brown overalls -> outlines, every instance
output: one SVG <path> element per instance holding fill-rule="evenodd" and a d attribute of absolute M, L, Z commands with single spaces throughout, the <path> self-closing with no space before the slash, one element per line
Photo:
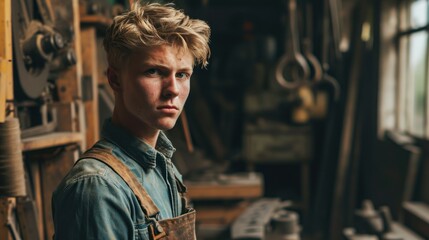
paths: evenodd
<path fill-rule="evenodd" d="M 196 240 L 195 225 L 196 214 L 194 209 L 188 208 L 186 199 L 184 195 L 186 191 L 186 187 L 178 180 L 176 180 L 184 208 L 184 214 L 178 217 L 170 219 L 158 220 L 155 217 L 159 214 L 159 210 L 143 187 L 139 182 L 136 177 L 123 162 L 116 158 L 109 149 L 97 148 L 91 148 L 81 156 L 82 157 L 78 160 L 86 158 L 92 158 L 103 162 L 116 172 L 127 184 L 131 189 L 137 198 L 144 213 L 147 219 L 151 223 L 148 228 L 149 236 L 152 240 L 162 239 L 163 240 Z"/>

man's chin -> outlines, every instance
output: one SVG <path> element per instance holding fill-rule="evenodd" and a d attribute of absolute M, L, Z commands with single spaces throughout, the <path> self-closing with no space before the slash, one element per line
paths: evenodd
<path fill-rule="evenodd" d="M 176 122 L 177 121 L 172 122 L 174 121 L 170 122 L 166 122 L 159 124 L 158 129 L 164 131 L 170 130 L 175 126 Z"/>

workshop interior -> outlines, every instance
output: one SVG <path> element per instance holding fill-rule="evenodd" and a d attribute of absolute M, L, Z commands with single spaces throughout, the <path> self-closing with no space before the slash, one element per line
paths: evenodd
<path fill-rule="evenodd" d="M 190 17 L 205 20 L 211 28 L 211 56 L 207 68 L 195 68 L 191 81 L 191 92 L 184 109 L 175 127 L 166 133 L 177 149 L 172 160 L 183 175 L 188 191 L 187 197 L 197 212 L 196 229 L 197 238 L 203 240 L 326 240 L 406 240 L 429 239 L 429 35 L 429 0 L 174 0 L 174 6 L 184 10 Z M 106 78 L 107 63 L 102 45 L 105 30 L 114 17 L 131 8 L 133 0 L 0 0 L 0 239 L 48 240 L 54 235 L 51 205 L 52 192 L 82 153 L 98 140 L 104 120 L 112 115 L 114 96 Z"/>

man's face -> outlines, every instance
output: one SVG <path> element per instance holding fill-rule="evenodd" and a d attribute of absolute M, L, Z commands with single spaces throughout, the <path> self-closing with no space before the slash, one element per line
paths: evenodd
<path fill-rule="evenodd" d="M 193 57 L 189 51 L 181 51 L 175 47 L 164 45 L 145 50 L 137 51 L 131 54 L 126 64 L 120 69 L 118 75 L 121 86 L 117 93 L 118 106 L 124 108 L 121 112 L 121 118 L 131 120 L 130 122 L 137 122 L 140 124 L 139 129 L 156 130 L 167 130 L 173 128 L 183 108 L 190 91 L 190 80 L 193 70 Z"/>

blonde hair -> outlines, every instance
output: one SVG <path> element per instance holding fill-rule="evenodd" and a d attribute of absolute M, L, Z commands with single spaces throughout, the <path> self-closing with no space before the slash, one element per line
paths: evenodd
<path fill-rule="evenodd" d="M 198 64 L 204 67 L 208 64 L 208 59 L 210 55 L 210 50 L 209 46 L 210 28 L 204 21 L 196 19 L 191 19 L 180 10 L 175 9 L 172 4 L 162 5 L 157 3 L 145 4 L 141 4 L 137 3 L 133 5 L 131 10 L 114 18 L 113 22 L 107 30 L 103 43 L 107 56 L 109 66 L 118 67 L 125 62 L 127 56 L 134 51 L 167 44 L 178 47 L 183 50 L 189 50 Z"/>

